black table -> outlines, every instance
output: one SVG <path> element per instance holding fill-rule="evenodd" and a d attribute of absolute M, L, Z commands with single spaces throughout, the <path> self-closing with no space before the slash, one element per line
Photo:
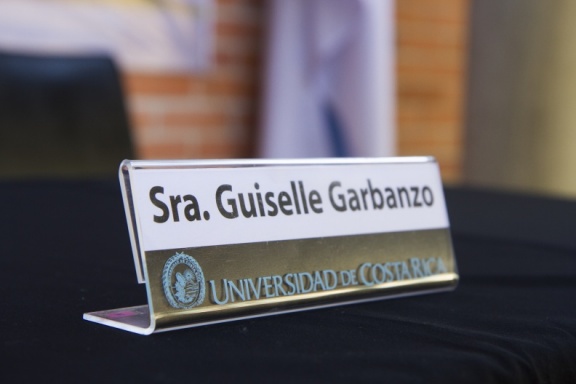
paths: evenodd
<path fill-rule="evenodd" d="M 0 290 L 2 306 L 0 310 L 0 383 L 27 382 L 34 378 L 46 382 L 176 382 L 262 381 L 267 382 L 354 382 L 358 381 L 438 383 L 576 383 L 576 202 L 483 191 L 452 189 L 446 191 L 461 282 L 455 292 L 383 301 L 233 322 L 148 336 L 141 336 L 81 320 L 84 312 L 146 303 L 145 286 L 137 285 L 118 183 L 112 181 L 72 181 L 0 182 Z"/>

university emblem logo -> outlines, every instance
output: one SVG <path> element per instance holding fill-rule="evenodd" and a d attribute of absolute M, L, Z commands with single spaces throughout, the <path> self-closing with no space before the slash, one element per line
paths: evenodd
<path fill-rule="evenodd" d="M 175 308 L 184 309 L 189 309 L 202 304 L 205 298 L 205 279 L 201 267 L 194 258 L 184 253 L 177 253 L 168 259 L 164 266 L 162 276 L 162 282 L 165 296 L 171 306 Z"/>

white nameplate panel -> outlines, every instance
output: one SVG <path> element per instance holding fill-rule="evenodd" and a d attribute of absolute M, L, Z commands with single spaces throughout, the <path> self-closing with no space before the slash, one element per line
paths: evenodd
<path fill-rule="evenodd" d="M 85 314 L 84 319 L 143 334 L 231 320 L 383 298 L 453 289 L 458 281 L 439 169 L 433 158 L 423 157 L 373 159 L 166 161 L 124 161 L 119 169 L 138 280 L 147 286 L 148 305 Z"/>

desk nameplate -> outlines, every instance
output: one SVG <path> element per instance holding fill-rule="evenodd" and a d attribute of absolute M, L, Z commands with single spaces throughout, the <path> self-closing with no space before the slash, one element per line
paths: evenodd
<path fill-rule="evenodd" d="M 328 306 L 453 289 L 457 285 L 458 277 L 437 163 L 430 158 L 397 158 L 393 159 L 358 159 L 279 161 L 181 161 L 169 162 L 125 161 L 120 170 L 137 272 L 140 281 L 146 283 L 149 305 L 85 314 L 85 319 L 143 334 L 233 320 Z"/>

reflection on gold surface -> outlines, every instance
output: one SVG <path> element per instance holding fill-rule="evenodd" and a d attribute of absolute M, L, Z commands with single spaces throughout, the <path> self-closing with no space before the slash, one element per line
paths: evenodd
<path fill-rule="evenodd" d="M 237 317 L 246 317 L 336 304 L 450 289 L 457 284 L 458 276 L 448 229 L 432 230 L 267 242 L 146 252 L 146 262 L 152 309 L 158 328 L 174 327 L 179 325 L 220 321 Z M 184 254 L 193 259 L 202 271 L 205 299 L 195 307 L 187 309 L 176 308 L 169 302 L 163 286 L 184 290 L 186 282 L 183 276 L 187 267 L 180 268 L 179 277 L 164 284 L 167 275 L 165 265 L 175 254 Z"/>

